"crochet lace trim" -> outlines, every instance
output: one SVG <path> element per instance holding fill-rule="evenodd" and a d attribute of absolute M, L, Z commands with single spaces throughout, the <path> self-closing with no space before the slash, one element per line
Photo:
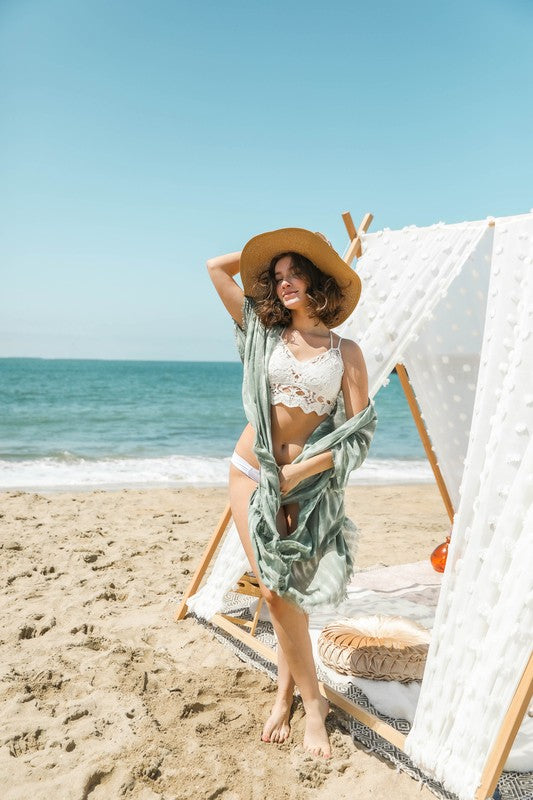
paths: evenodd
<path fill-rule="evenodd" d="M 334 409 L 341 384 L 344 365 L 339 347 L 333 347 L 311 359 L 301 361 L 295 357 L 281 335 L 278 344 L 272 354 L 269 366 L 269 373 L 272 405 L 282 404 L 289 407 L 300 407 L 306 413 L 314 412 L 320 415 L 329 414 Z"/>
<path fill-rule="evenodd" d="M 310 391 L 306 391 L 296 386 L 290 386 L 279 384 L 273 384 L 271 388 L 271 405 L 283 404 L 288 407 L 300 407 L 306 413 L 310 413 L 314 412 L 319 415 L 330 414 L 335 405 L 336 399 L 331 401 Z"/>

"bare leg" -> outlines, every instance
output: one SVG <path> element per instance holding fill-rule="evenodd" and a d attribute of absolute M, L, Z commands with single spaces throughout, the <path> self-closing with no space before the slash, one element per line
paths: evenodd
<path fill-rule="evenodd" d="M 301 695 L 306 714 L 306 724 L 304 738 L 304 747 L 315 755 L 328 758 L 332 755 L 325 723 L 325 719 L 329 710 L 328 702 L 320 694 L 309 634 L 307 616 L 297 607 L 272 592 L 270 598 L 266 597 L 278 641 L 286 657 L 288 666 Z"/>
<path fill-rule="evenodd" d="M 325 718 L 329 709 L 328 704 L 319 691 L 308 628 L 308 616 L 295 606 L 260 584 L 268 606 L 282 655 L 278 659 L 278 693 L 272 714 L 265 725 L 262 738 L 266 741 L 284 741 L 288 735 L 288 723 L 290 711 L 289 690 L 292 698 L 294 682 L 298 685 L 306 713 L 306 728 L 304 738 L 304 747 L 317 756 L 330 757 L 331 751 L 325 725 Z M 234 520 L 244 548 L 254 572 L 259 575 L 248 530 L 248 508 L 250 496 L 256 484 L 231 464 L 230 469 L 230 501 Z M 281 519 L 277 524 L 281 535 L 288 535 L 287 527 L 283 531 Z"/>
<path fill-rule="evenodd" d="M 283 743 L 290 736 L 290 725 L 289 721 L 294 693 L 294 682 L 286 659 L 281 647 L 278 647 L 278 673 L 277 694 L 272 711 L 263 728 L 261 739 L 265 742 Z M 256 486 L 255 482 L 231 465 L 230 470 L 230 501 L 233 517 L 246 554 L 254 572 L 257 578 L 259 573 L 248 531 L 248 509 L 250 496 Z M 279 529 L 285 522 L 285 515 L 281 508 L 277 523 Z"/>
<path fill-rule="evenodd" d="M 290 716 L 294 694 L 294 682 L 287 661 L 282 649 L 279 645 L 277 651 L 278 675 L 277 693 L 275 701 L 270 714 L 264 725 L 261 737 L 262 741 L 280 743 L 285 741 L 289 738 L 290 732 Z"/>

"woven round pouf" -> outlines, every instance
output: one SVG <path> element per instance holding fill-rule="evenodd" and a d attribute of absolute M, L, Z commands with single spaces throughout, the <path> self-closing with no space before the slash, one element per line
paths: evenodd
<path fill-rule="evenodd" d="M 430 637 L 430 631 L 410 619 L 398 616 L 373 615 L 340 620 L 325 627 L 320 634 L 318 642 L 318 651 L 321 659 L 325 665 L 342 674 L 378 680 L 408 682 L 422 679 Z"/>

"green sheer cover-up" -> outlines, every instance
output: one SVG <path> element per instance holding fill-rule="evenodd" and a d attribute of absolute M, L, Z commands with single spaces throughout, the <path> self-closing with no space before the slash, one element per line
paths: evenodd
<path fill-rule="evenodd" d="M 248 514 L 249 530 L 261 580 L 268 588 L 307 611 L 336 607 L 345 599 L 347 585 L 353 573 L 357 528 L 345 515 L 344 504 L 345 488 L 351 471 L 361 465 L 366 457 L 377 423 L 377 416 L 372 401 L 358 414 L 346 420 L 342 394 L 339 394 L 334 412 L 324 419 L 312 433 L 293 464 L 328 450 L 332 452 L 334 467 L 302 481 L 288 493 L 281 497 L 278 471 L 272 444 L 270 391 L 268 377 L 268 363 L 282 327 L 265 328 L 255 313 L 253 300 L 246 295 L 243 306 L 243 329 L 235 321 L 235 333 L 238 350 L 244 367 L 242 393 L 245 414 L 256 434 L 253 448 L 260 466 L 260 480 L 250 499 Z M 299 503 L 298 526 L 290 536 L 282 538 L 277 531 L 276 516 L 279 508 L 290 502 Z"/>

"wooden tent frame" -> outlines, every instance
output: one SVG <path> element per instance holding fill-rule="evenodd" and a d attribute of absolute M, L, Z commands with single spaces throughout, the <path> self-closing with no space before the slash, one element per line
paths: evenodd
<path fill-rule="evenodd" d="M 531 653 L 492 748 L 487 757 L 480 782 L 473 800 L 486 800 L 492 796 L 527 708 L 533 696 L 533 653 Z M 454 509 L 414 393 L 405 367 L 398 363 L 395 368 L 407 401 L 451 523 L 453 523 Z M 367 711 L 324 682 L 319 682 L 321 693 L 330 701 L 405 753 L 405 735 L 373 714 Z M 253 620 L 245 623 L 239 619 L 217 612 L 210 621 L 214 626 L 221 628 L 266 659 L 277 665 L 277 653 L 254 636 L 261 606 L 260 598 Z M 186 617 L 188 598 L 196 592 L 221 541 L 231 518 L 231 508 L 228 502 L 210 539 L 175 615 L 175 622 Z M 341 214 L 351 241 L 343 259 L 350 265 L 355 257 L 361 257 L 362 247 L 359 231 L 366 233 L 373 219 L 373 214 L 365 213 L 358 230 L 354 226 L 350 211 Z M 244 576 L 240 591 L 259 596 Z"/>

